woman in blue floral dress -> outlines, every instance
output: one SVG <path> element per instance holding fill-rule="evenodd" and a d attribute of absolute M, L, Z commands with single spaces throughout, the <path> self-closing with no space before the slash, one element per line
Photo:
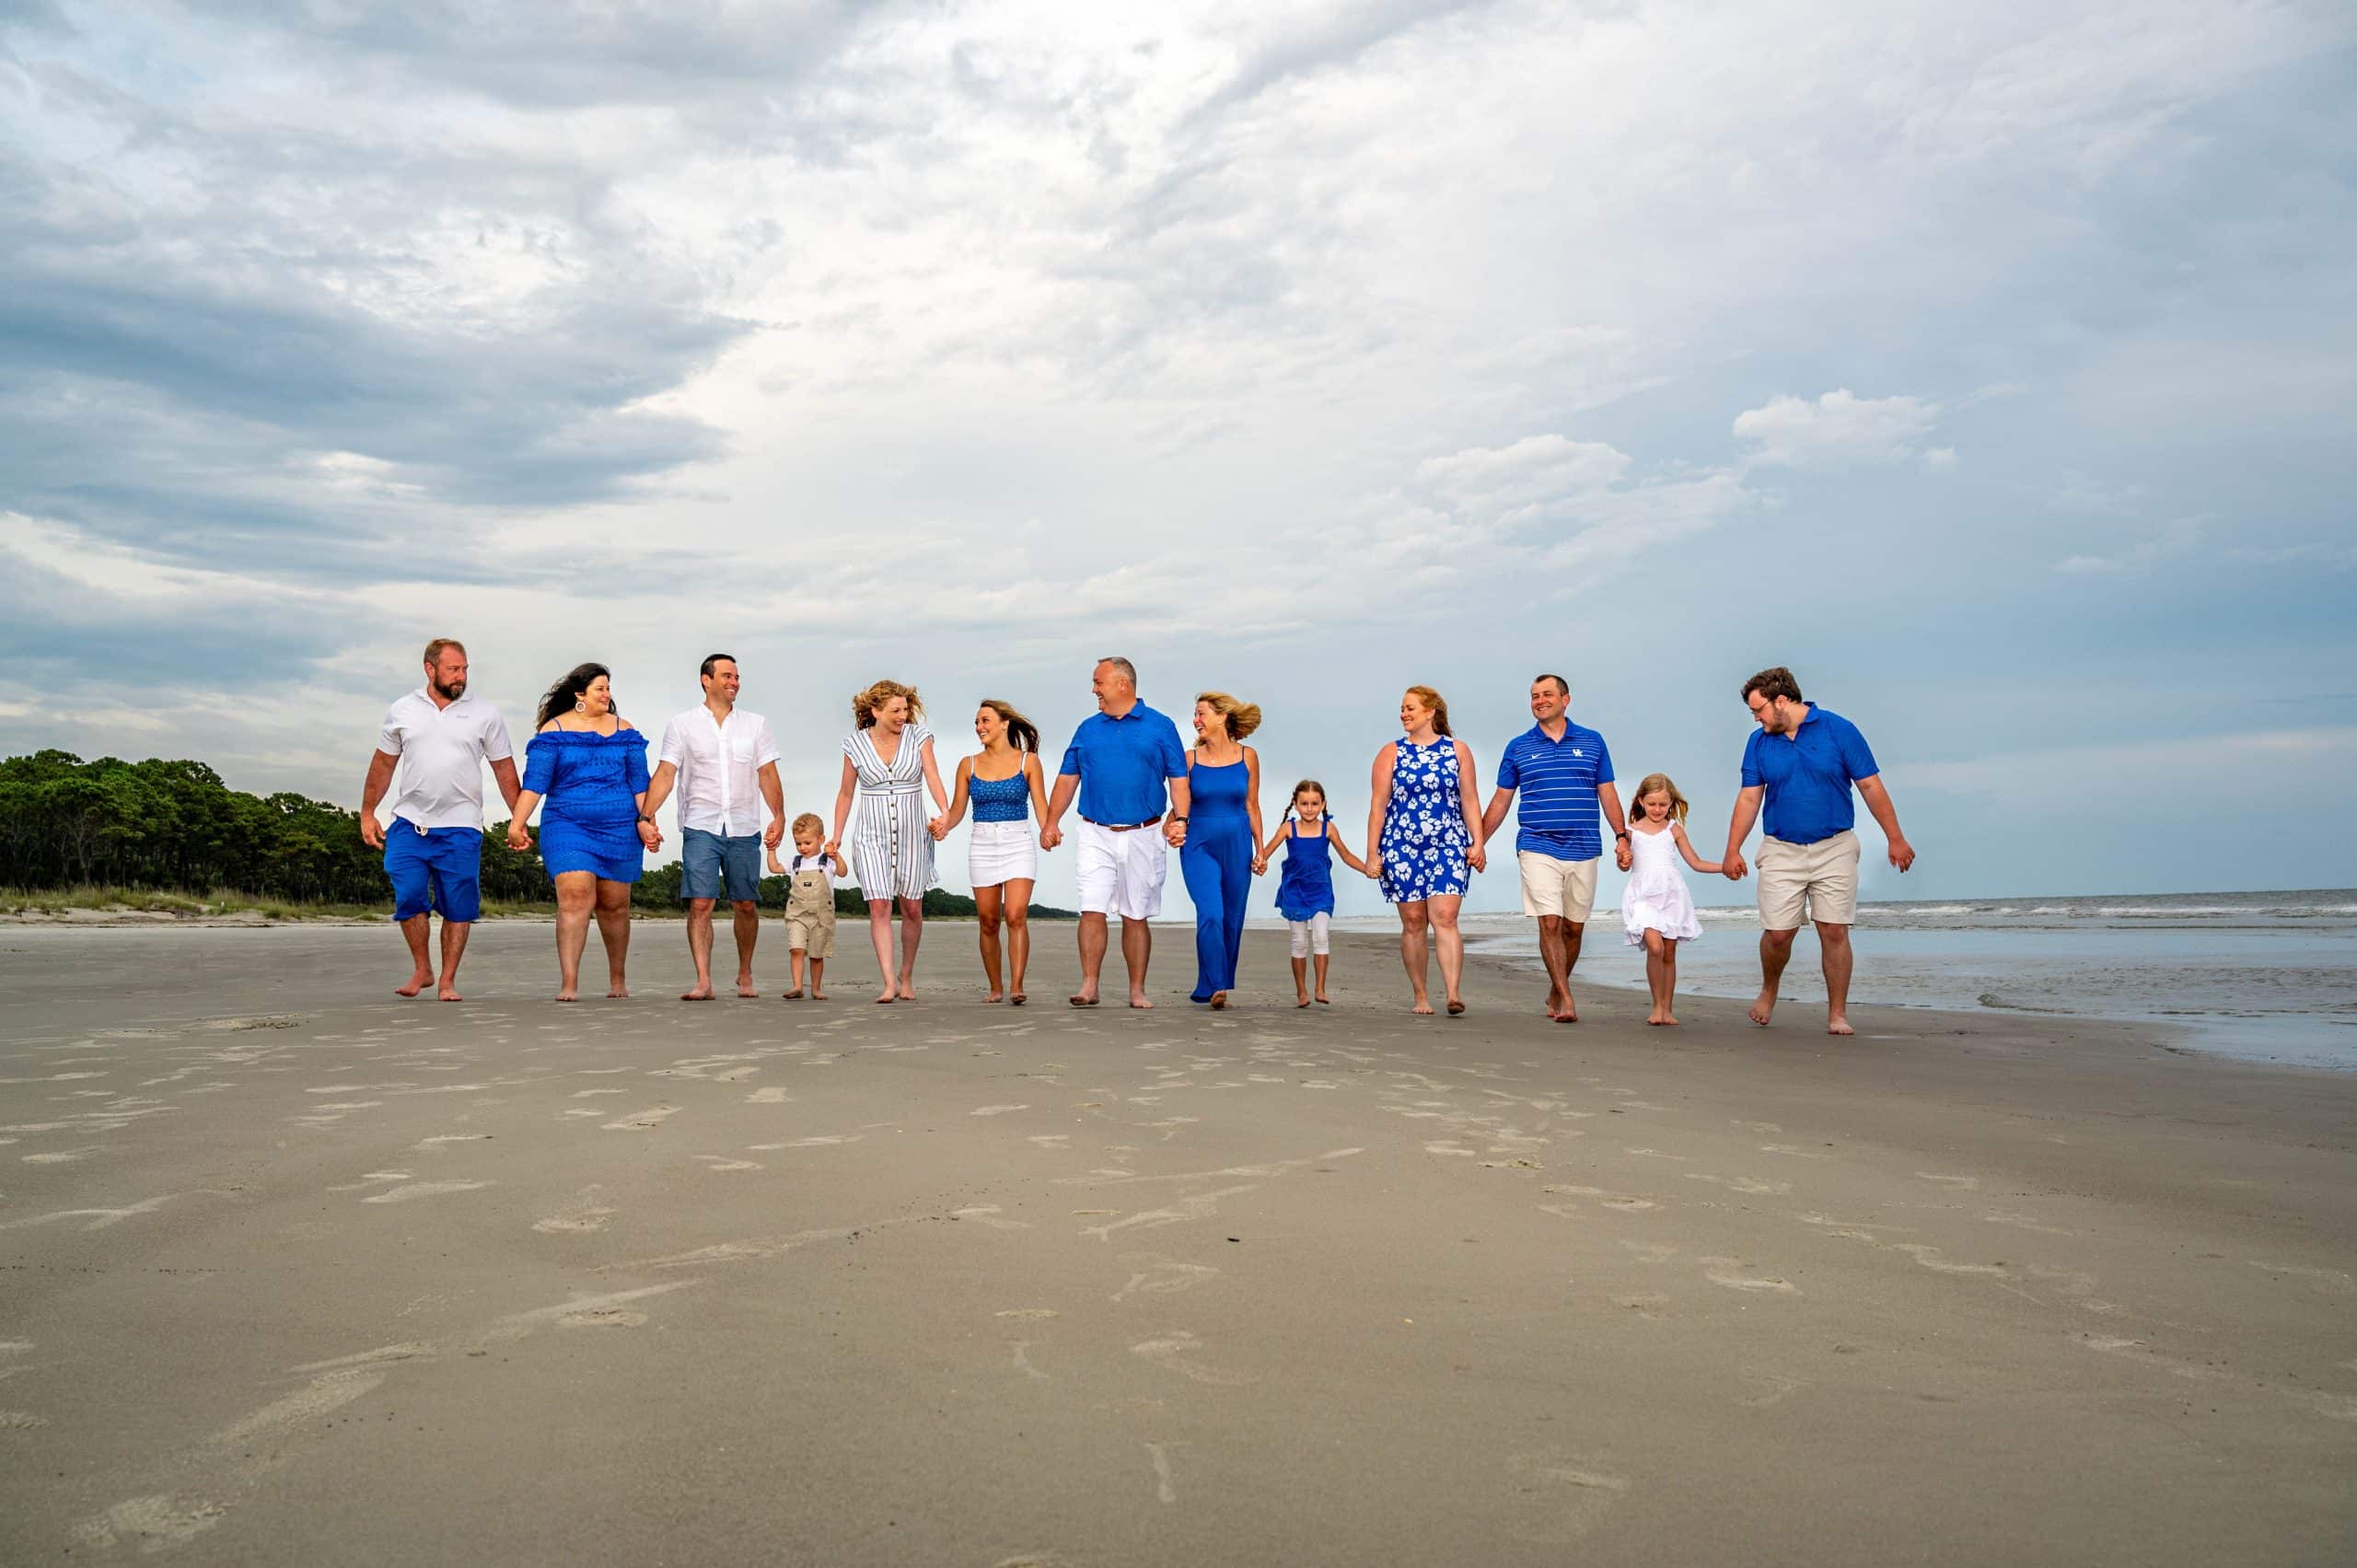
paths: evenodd
<path fill-rule="evenodd" d="M 1430 686 L 1409 687 L 1399 711 L 1404 736 L 1379 750 L 1374 765 L 1367 860 L 1402 921 L 1401 956 L 1413 989 L 1415 1014 L 1433 1014 L 1427 985 L 1430 951 L 1437 946 L 1448 1016 L 1460 1016 L 1467 1010 L 1459 993 L 1465 950 L 1457 919 L 1469 872 L 1485 868 L 1474 761 L 1469 748 L 1451 735 L 1445 700 Z"/>

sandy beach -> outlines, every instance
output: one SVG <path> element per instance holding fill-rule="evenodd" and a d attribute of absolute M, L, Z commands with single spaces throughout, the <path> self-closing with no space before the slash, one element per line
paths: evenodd
<path fill-rule="evenodd" d="M 382 928 L 0 931 L 0 1561 L 165 1555 L 192 1563 L 2343 1563 L 2357 1556 L 2357 1076 L 2233 1064 L 2130 1027 L 1863 1008 L 1856 1040 L 1831 1040 L 1806 1006 L 1760 1032 L 1730 1002 L 1681 1001 L 1682 1030 L 1643 1028 L 1642 994 L 1587 986 L 1579 1026 L 1549 1026 L 1528 974 L 1478 959 L 1462 1020 L 1410 1018 L 1390 943 L 1338 938 L 1334 1007 L 1294 1008 L 1281 934 L 1251 934 L 1239 1009 L 1190 1008 L 1186 933 L 1161 935 L 1154 1013 L 1063 1006 L 1075 972 L 1069 926 L 1045 925 L 1028 1008 L 981 1006 L 967 926 L 933 931 L 914 1005 L 877 1007 L 848 941 L 827 1005 L 784 1003 L 784 947 L 765 931 L 762 1001 L 683 1006 L 678 926 L 643 930 L 632 1002 L 554 1006 L 548 928 L 507 921 L 479 929 L 459 1006 L 395 999 L 400 944 Z"/>

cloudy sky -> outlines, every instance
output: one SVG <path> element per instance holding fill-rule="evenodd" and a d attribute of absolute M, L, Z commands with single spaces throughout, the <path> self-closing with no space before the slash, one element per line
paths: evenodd
<path fill-rule="evenodd" d="M 976 697 L 1009 698 L 1059 738 L 1085 714 L 1093 656 L 1125 652 L 1168 710 L 1213 686 L 1261 702 L 1271 811 L 1295 776 L 1318 775 L 1353 824 L 1403 684 L 1438 685 L 1487 775 L 1538 669 L 1561 669 L 1627 778 L 1670 771 L 1716 844 L 1747 728 L 1740 678 L 1774 662 L 1868 731 L 1922 861 L 1892 897 L 2356 884 L 2357 493 L 2357 16 L 2341 4 L 1599 4 L 1041 5 L 159 5 L 16 0 L 0 20 L 0 747 L 210 759 L 236 785 L 354 802 L 377 720 L 432 633 L 456 633 L 519 731 L 537 691 L 581 657 L 612 664 L 624 711 L 648 726 L 695 700 L 695 660 L 726 647 L 784 740 L 793 807 L 830 802 L 849 691 L 886 673 L 921 685 L 954 761 Z M 1475 907 L 1513 907 L 1511 878 L 1491 875 Z"/>

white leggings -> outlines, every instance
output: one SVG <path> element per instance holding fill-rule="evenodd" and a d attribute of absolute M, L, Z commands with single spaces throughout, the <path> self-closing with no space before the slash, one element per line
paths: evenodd
<path fill-rule="evenodd" d="M 1307 958 L 1313 951 L 1318 956 L 1327 956 L 1329 950 L 1329 916 L 1321 911 L 1306 921 L 1288 921 L 1292 957 L 1298 959 Z"/>

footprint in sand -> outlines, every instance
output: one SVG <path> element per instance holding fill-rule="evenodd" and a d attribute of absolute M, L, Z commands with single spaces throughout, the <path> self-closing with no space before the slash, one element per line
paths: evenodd
<path fill-rule="evenodd" d="M 1000 1104 L 987 1106 L 971 1110 L 969 1114 L 977 1117 L 994 1116 L 1029 1109 L 1028 1104 Z"/>
<path fill-rule="evenodd" d="M 604 1124 L 601 1130 L 622 1131 L 650 1130 L 678 1113 L 679 1107 L 659 1106 L 629 1114 L 616 1121 Z"/>
<path fill-rule="evenodd" d="M 644 1325 L 649 1319 L 645 1313 L 620 1308 L 593 1308 L 565 1313 L 556 1319 L 558 1326 L 564 1328 L 633 1328 Z"/>
<path fill-rule="evenodd" d="M 1509 1456 L 1504 1469 L 1514 1481 L 1517 1503 L 1533 1509 L 1541 1516 L 1527 1525 L 1508 1527 L 1514 1538 L 1534 1544 L 1561 1545 L 1584 1536 L 1595 1527 L 1605 1513 L 1631 1489 L 1629 1481 L 1604 1469 L 1595 1457 L 1576 1454 L 1536 1453 Z"/>
<path fill-rule="evenodd" d="M 1202 1345 L 1190 1331 L 1173 1330 L 1160 1337 L 1147 1340 L 1131 1347 L 1132 1353 L 1156 1365 L 1167 1366 L 1196 1381 L 1213 1386 L 1225 1387 L 1246 1386 L 1259 1381 L 1258 1376 L 1210 1366 L 1190 1359 Z"/>
<path fill-rule="evenodd" d="M 1738 1291 L 1790 1295 L 1801 1294 L 1797 1286 L 1780 1277 L 1762 1275 L 1749 1272 L 1753 1266 L 1728 1257 L 1706 1257 L 1698 1260 L 1704 1266 L 1704 1277 L 1713 1283 Z"/>
<path fill-rule="evenodd" d="M 779 1143 L 748 1145 L 749 1150 L 759 1152 L 769 1152 L 780 1150 L 842 1144 L 863 1141 L 865 1134 L 854 1133 L 844 1135 L 815 1135 Z"/>
<path fill-rule="evenodd" d="M 360 1201 L 368 1204 L 385 1204 L 483 1189 L 496 1183 L 487 1180 L 446 1180 L 438 1181 L 410 1182 Z"/>

